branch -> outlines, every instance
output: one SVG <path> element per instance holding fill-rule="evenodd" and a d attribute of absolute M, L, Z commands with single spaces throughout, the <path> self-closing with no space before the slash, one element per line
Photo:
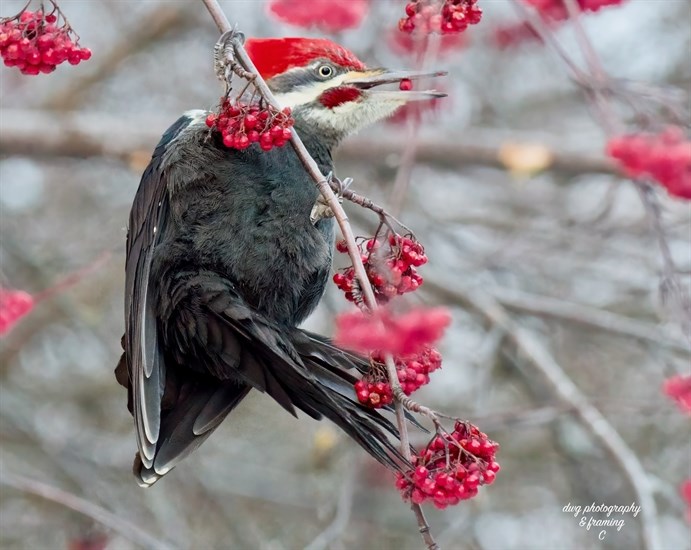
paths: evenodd
<path fill-rule="evenodd" d="M 58 488 L 26 477 L 10 473 L 5 470 L 0 475 L 0 484 L 6 485 L 24 493 L 31 494 L 58 504 L 82 514 L 111 529 L 132 542 L 145 548 L 150 548 L 160 550 L 170 550 L 174 547 L 158 539 L 138 526 L 117 516 L 101 506 Z"/>
<path fill-rule="evenodd" d="M 94 56 L 93 61 L 89 63 L 90 72 L 78 78 L 70 79 L 62 89 L 51 92 L 44 105 L 48 109 L 59 111 L 69 110 L 78 107 L 89 90 L 94 86 L 113 74 L 116 68 L 133 55 L 149 46 L 170 32 L 190 25 L 192 21 L 189 10 L 182 5 L 158 5 L 138 20 L 137 25 L 126 33 L 122 37 L 116 44 L 109 48 L 107 54 L 102 56 Z"/>
<path fill-rule="evenodd" d="M 514 289 L 505 289 L 493 287 L 487 291 L 499 303 L 505 308 L 530 315 L 547 318 L 555 319 L 579 325 L 591 329 L 603 330 L 609 333 L 636 339 L 647 343 L 669 348 L 687 354 L 691 353 L 691 346 L 682 339 L 676 338 L 671 334 L 655 325 L 593 307 L 558 299 L 525 292 Z M 425 286 L 439 293 L 451 293 L 454 291 L 444 288 L 432 278 L 426 277 Z"/>
<path fill-rule="evenodd" d="M 332 211 L 347 245 L 354 272 L 362 290 L 365 303 L 372 313 L 377 307 L 375 296 L 361 258 L 360 252 L 346 214 L 324 175 L 321 172 L 316 162 L 311 156 L 294 128 L 291 128 L 291 144 L 306 170 L 313 180 L 325 201 Z M 253 84 L 266 102 L 278 110 L 282 110 L 273 94 L 245 50 L 240 40 L 231 37 L 235 57 L 243 69 L 254 75 Z M 397 400 L 395 409 L 398 429 L 401 443 L 401 452 L 409 463 L 411 458 L 405 413 L 401 400 Z M 222 34 L 231 32 L 231 27 L 217 0 L 202 0 Z M 416 504 L 410 504 L 417 518 L 420 532 L 429 550 L 438 550 L 420 506 Z M 386 362 L 389 381 L 395 393 L 400 386 L 392 356 L 386 356 Z"/>
<path fill-rule="evenodd" d="M 456 302 L 473 311 L 504 332 L 505 336 L 523 356 L 551 389 L 557 401 L 572 409 L 582 425 L 600 444 L 620 467 L 641 505 L 641 523 L 644 546 L 647 550 L 660 550 L 659 529 L 656 505 L 653 492 L 653 488 L 641 463 L 636 455 L 615 429 L 596 407 L 592 405 L 586 396 L 574 383 L 546 349 L 532 334 L 515 323 L 500 304 L 492 297 L 475 288 L 466 291 L 449 289 L 458 289 L 458 282 L 444 281 L 442 283 L 454 297 Z"/>
<path fill-rule="evenodd" d="M 6 155 L 89 157 L 93 156 L 115 158 L 128 162 L 135 155 L 149 156 L 149 152 L 160 139 L 162 131 L 171 124 L 169 119 L 157 116 L 140 115 L 130 119 L 99 112 L 54 112 L 35 110 L 0 109 L 0 150 Z M 570 174 L 596 173 L 619 174 L 614 163 L 603 155 L 573 152 L 554 144 L 558 142 L 558 136 L 538 136 L 521 133 L 496 132 L 480 128 L 475 128 L 467 132 L 473 138 L 459 136 L 451 140 L 431 136 L 419 137 L 417 144 L 417 161 L 455 169 L 467 166 L 488 166 L 500 169 L 506 168 L 501 159 L 502 144 L 509 143 L 520 145 L 538 142 L 545 142 L 552 162 L 543 169 Z M 382 158 L 398 154 L 405 148 L 406 138 L 394 130 L 377 139 L 359 136 L 357 140 L 349 140 L 340 147 L 336 155 L 339 160 L 354 160 L 365 163 L 381 163 Z"/>

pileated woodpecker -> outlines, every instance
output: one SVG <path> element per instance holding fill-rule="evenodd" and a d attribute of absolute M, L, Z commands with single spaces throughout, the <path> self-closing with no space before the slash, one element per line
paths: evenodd
<path fill-rule="evenodd" d="M 328 417 L 384 465 L 399 469 L 402 457 L 385 433 L 398 434 L 389 420 L 358 402 L 353 387 L 355 371 L 366 372 L 368 361 L 333 346 L 326 338 L 295 328 L 314 310 L 324 291 L 332 261 L 334 226 L 333 219 L 310 220 L 319 192 L 290 145 L 263 152 L 256 143 L 244 151 L 229 149 L 205 126 L 206 111 L 187 112 L 164 133 L 141 180 L 130 214 L 127 242 L 124 353 L 116 369 L 117 380 L 128 389 L 128 407 L 134 418 L 138 448 L 133 470 L 141 486 L 151 485 L 197 448 L 253 388 L 266 393 L 293 415 L 298 408 L 315 419 Z M 435 92 L 377 90 L 376 86 L 417 76 L 367 68 L 353 53 L 326 39 L 248 39 L 245 48 L 283 107 L 291 107 L 297 131 L 324 174 L 333 171 L 331 152 L 344 137 L 390 114 L 407 101 L 443 96 Z"/>

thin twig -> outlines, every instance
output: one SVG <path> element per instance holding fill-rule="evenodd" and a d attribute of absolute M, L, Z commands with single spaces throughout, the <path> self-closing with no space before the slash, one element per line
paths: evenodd
<path fill-rule="evenodd" d="M 418 148 L 418 141 L 417 137 L 420 124 L 420 116 L 424 108 L 419 104 L 414 103 L 408 107 L 412 108 L 411 115 L 407 122 L 407 130 L 405 143 L 389 200 L 391 205 L 390 209 L 393 214 L 397 216 L 402 212 L 405 203 Z M 437 59 L 441 43 L 441 34 L 432 33 L 424 36 L 424 50 L 418 60 L 417 70 L 424 71 L 431 62 Z"/>
<path fill-rule="evenodd" d="M 115 158 L 127 162 L 140 157 L 149 159 L 151 150 L 160 139 L 161 129 L 169 126 L 169 120 L 163 117 L 141 115 L 137 117 L 116 116 L 103 112 L 50 112 L 46 110 L 0 109 L 2 128 L 0 135 L 0 149 L 5 155 L 42 156 Z M 471 166 L 487 166 L 501 169 L 505 168 L 500 155 L 503 143 L 527 144 L 543 141 L 552 161 L 543 170 L 577 175 L 592 173 L 614 174 L 618 172 L 613 161 L 600 153 L 590 154 L 569 150 L 558 143 L 558 136 L 540 137 L 530 133 L 497 131 L 476 127 L 468 130 L 464 136 L 459 135 L 450 140 L 428 135 L 418 139 L 416 160 L 421 163 L 456 169 Z M 337 151 L 336 158 L 342 160 L 356 160 L 363 163 L 381 163 L 382 159 L 400 152 L 405 146 L 405 137 L 393 129 L 376 138 L 362 136 L 358 139 L 345 142 Z M 102 132 L 101 128 L 109 128 L 107 133 Z M 581 177 L 573 183 L 585 181 Z"/>
<path fill-rule="evenodd" d="M 169 550 L 175 547 L 162 541 L 131 522 L 117 516 L 103 507 L 66 491 L 38 481 L 3 470 L 0 474 L 0 483 L 19 491 L 37 496 L 61 505 L 84 515 L 111 529 L 132 542 L 147 548 L 162 550 Z"/>
<path fill-rule="evenodd" d="M 348 189 L 340 191 L 340 196 L 352 203 L 374 212 L 382 218 L 389 220 L 393 222 L 409 234 L 414 235 L 412 230 L 398 219 L 391 214 L 381 206 L 375 203 L 367 197 L 358 194 Z M 334 183 L 332 187 L 335 191 L 339 191 L 338 184 Z"/>
<path fill-rule="evenodd" d="M 366 304 L 370 311 L 375 311 L 377 307 L 375 296 L 361 258 L 360 252 L 346 214 L 337 197 L 331 188 L 327 179 L 321 172 L 316 162 L 311 156 L 294 128 L 292 128 L 291 144 L 306 170 L 315 183 L 322 196 L 332 211 L 347 245 L 350 258 Z M 235 58 L 244 69 L 257 76 L 254 81 L 257 90 L 268 104 L 280 110 L 281 108 L 269 87 L 259 73 L 240 41 L 233 40 Z M 407 425 L 404 408 L 398 400 L 396 406 L 397 425 L 401 442 L 401 453 L 410 462 L 410 448 L 408 442 Z M 202 0 L 222 34 L 232 31 L 230 24 L 217 0 Z M 438 550 L 421 509 L 416 503 L 411 506 L 416 516 L 422 537 L 429 550 Z M 400 386 L 392 357 L 387 355 L 386 359 L 389 381 L 393 389 Z"/>
<path fill-rule="evenodd" d="M 590 306 L 513 289 L 491 287 L 486 290 L 498 302 L 505 308 L 521 313 L 550 319 L 554 319 L 609 333 L 631 338 L 654 345 L 689 354 L 691 347 L 682 338 L 677 338 L 655 325 Z M 437 293 L 446 293 L 449 289 L 445 289 L 432 277 L 425 277 L 425 288 Z"/>

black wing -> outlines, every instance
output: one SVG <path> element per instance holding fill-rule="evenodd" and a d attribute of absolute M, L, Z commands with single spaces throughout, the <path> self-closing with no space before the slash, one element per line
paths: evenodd
<path fill-rule="evenodd" d="M 374 457 L 389 468 L 399 469 L 406 461 L 386 434 L 398 438 L 397 428 L 376 411 L 359 404 L 353 386 L 357 379 L 349 370 L 364 370 L 366 361 L 331 345 L 327 340 L 314 338 L 300 330 L 278 326 L 248 305 L 231 282 L 216 273 L 201 269 L 194 272 L 180 273 L 163 299 L 162 317 L 167 319 L 163 332 L 167 348 L 178 364 L 196 364 L 219 381 L 233 382 L 241 387 L 249 386 L 266 393 L 290 413 L 295 414 L 296 407 L 317 420 L 326 417 L 335 423 Z M 169 471 L 157 454 L 154 465 L 156 470 Z"/>
<path fill-rule="evenodd" d="M 142 463 L 148 467 L 152 464 L 160 432 L 161 418 L 161 401 L 165 384 L 165 369 L 162 352 L 158 341 L 157 322 L 153 305 L 149 280 L 154 249 L 161 241 L 166 233 L 169 207 L 166 178 L 162 165 L 167 147 L 192 120 L 184 115 L 166 131 L 155 150 L 150 163 L 143 175 L 131 209 L 127 238 L 125 300 L 125 353 L 128 373 L 131 407 L 135 423 L 137 442 Z"/>

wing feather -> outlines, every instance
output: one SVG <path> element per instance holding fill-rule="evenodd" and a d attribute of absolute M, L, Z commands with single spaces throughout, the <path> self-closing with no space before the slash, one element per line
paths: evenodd
<path fill-rule="evenodd" d="M 192 120 L 188 117 L 181 117 L 164 135 L 155 150 L 150 163 L 143 175 L 130 212 L 127 241 L 125 314 L 126 326 L 125 350 L 129 377 L 132 384 L 132 406 L 138 446 L 144 466 L 148 468 L 152 466 L 160 433 L 161 417 L 161 401 L 165 384 L 165 366 L 158 338 L 157 321 L 150 291 L 150 275 L 155 247 L 160 243 L 166 232 L 168 216 L 167 177 L 163 169 L 163 157 L 167 146 Z"/>

